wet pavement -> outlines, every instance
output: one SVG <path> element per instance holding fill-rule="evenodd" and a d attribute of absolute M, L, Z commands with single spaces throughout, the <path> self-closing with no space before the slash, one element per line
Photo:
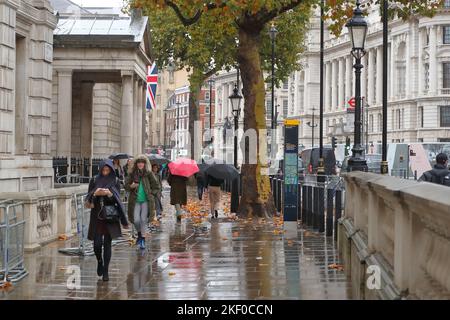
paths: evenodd
<path fill-rule="evenodd" d="M 7 289 L 0 290 L 0 299 L 208 299 L 350 299 L 350 283 L 343 271 L 329 265 L 340 265 L 334 240 L 297 226 L 288 232 L 283 231 L 282 222 L 277 219 L 261 223 L 251 220 L 235 220 L 225 211 L 220 210 L 219 219 L 210 220 L 205 217 L 204 203 L 192 203 L 187 207 L 188 212 L 179 224 L 175 222 L 174 209 L 167 203 L 168 198 L 166 194 L 164 207 L 165 213 L 158 231 L 147 234 L 147 250 L 140 250 L 130 242 L 115 245 L 109 270 L 110 282 L 103 282 L 96 274 L 96 260 L 94 256 L 68 256 L 58 252 L 58 248 L 76 246 L 78 242 L 76 238 L 51 243 L 35 253 L 26 254 L 25 263 L 30 275 Z M 78 268 L 80 276 L 80 288 L 68 288 L 67 283 L 72 272 Z M 225 199 L 225 208 L 229 205 Z"/>

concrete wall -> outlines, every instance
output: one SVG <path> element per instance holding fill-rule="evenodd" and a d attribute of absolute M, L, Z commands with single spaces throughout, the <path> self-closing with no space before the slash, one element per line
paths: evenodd
<path fill-rule="evenodd" d="M 93 130 L 93 154 L 95 158 L 101 158 L 109 156 L 112 152 L 120 152 L 120 126 L 121 121 L 120 117 L 121 113 L 122 86 L 120 84 L 110 83 L 98 83 L 94 85 L 93 100 L 93 115 L 94 119 Z"/>
<path fill-rule="evenodd" d="M 338 232 L 338 245 L 346 270 L 352 281 L 352 296 L 357 299 L 450 299 L 450 279 L 448 275 L 450 271 L 450 201 L 448 187 L 427 183 L 422 183 L 368 173 L 354 172 L 345 175 L 346 185 L 346 205 L 344 217 L 340 220 Z M 380 271 L 380 289 L 369 288 L 376 276 L 370 268 L 374 268 Z"/>

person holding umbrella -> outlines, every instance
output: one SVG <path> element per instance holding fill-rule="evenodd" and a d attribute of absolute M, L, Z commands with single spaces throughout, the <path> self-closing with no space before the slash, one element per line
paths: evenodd
<path fill-rule="evenodd" d="M 99 164 L 99 174 L 95 177 L 91 178 L 85 202 L 86 207 L 91 209 L 88 233 L 88 239 L 94 241 L 94 252 L 98 262 L 97 271 L 97 275 L 103 277 L 103 281 L 109 281 L 108 271 L 112 253 L 112 239 L 122 236 L 120 224 L 122 224 L 124 228 L 128 228 L 128 223 L 120 197 L 120 188 L 118 179 L 115 175 L 112 160 L 106 159 Z"/>
<path fill-rule="evenodd" d="M 207 183 L 206 184 L 208 188 L 210 205 L 211 218 L 218 218 L 218 210 L 220 206 L 221 193 L 221 189 L 220 188 L 224 181 L 224 179 L 213 177 L 215 176 L 209 175 L 207 173 L 206 178 Z"/>
<path fill-rule="evenodd" d="M 181 206 L 187 204 L 187 192 L 186 188 L 187 182 L 187 178 L 193 175 L 199 171 L 199 169 L 195 161 L 191 159 L 185 158 L 179 158 L 175 161 L 168 163 L 169 171 L 169 175 L 167 180 L 171 188 L 170 195 L 171 201 L 171 205 L 175 205 L 177 222 L 181 222 L 181 215 L 182 213 Z"/>
<path fill-rule="evenodd" d="M 150 163 L 146 155 L 140 155 L 135 158 L 132 166 L 129 170 L 129 174 L 125 183 L 125 189 L 129 192 L 128 207 L 128 219 L 134 224 L 138 234 L 137 244 L 141 249 L 145 249 L 145 234 L 147 225 L 149 220 L 153 220 L 155 204 L 155 198 L 160 191 L 159 185 L 151 171 Z"/>

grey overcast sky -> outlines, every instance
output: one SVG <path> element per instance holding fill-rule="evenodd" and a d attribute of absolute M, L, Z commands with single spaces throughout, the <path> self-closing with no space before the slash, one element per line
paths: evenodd
<path fill-rule="evenodd" d="M 123 0 L 70 0 L 73 2 L 79 5 L 85 6 L 88 7 L 122 7 L 123 5 Z"/>

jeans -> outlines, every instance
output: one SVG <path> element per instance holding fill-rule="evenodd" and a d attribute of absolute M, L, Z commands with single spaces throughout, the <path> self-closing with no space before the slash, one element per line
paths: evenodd
<path fill-rule="evenodd" d="M 134 208 L 134 225 L 136 229 L 137 232 L 139 232 L 143 235 L 145 234 L 148 221 L 148 202 L 138 203 L 137 201 Z"/>
<path fill-rule="evenodd" d="M 198 196 L 199 200 L 202 200 L 203 190 L 204 192 L 204 186 L 202 184 L 198 184 L 197 187 Z"/>
<path fill-rule="evenodd" d="M 98 261 L 102 261 L 102 246 L 103 248 L 103 261 L 104 269 L 107 273 L 112 253 L 111 246 L 112 242 L 112 238 L 109 234 L 105 235 L 97 234 L 94 237 L 94 252 Z"/>
<path fill-rule="evenodd" d="M 181 215 L 182 213 L 181 205 L 179 204 L 175 204 L 176 214 L 177 217 Z"/>

